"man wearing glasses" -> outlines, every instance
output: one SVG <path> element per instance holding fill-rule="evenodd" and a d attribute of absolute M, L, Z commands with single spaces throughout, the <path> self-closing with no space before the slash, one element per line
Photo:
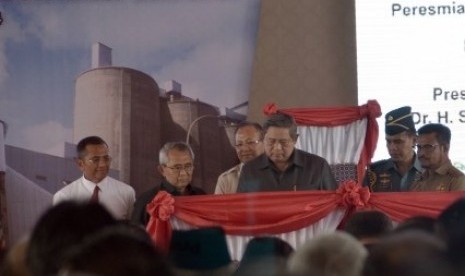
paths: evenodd
<path fill-rule="evenodd" d="M 368 186 L 372 192 L 397 192 L 410 190 L 411 185 L 415 180 L 419 178 L 423 170 L 416 156 L 414 149 L 416 141 L 416 132 L 415 125 L 413 120 L 410 106 L 404 106 L 388 112 L 385 116 L 385 133 L 386 145 L 390 158 L 378 161 L 370 165 L 367 170 L 363 184 Z"/>
<path fill-rule="evenodd" d="M 440 124 L 426 124 L 418 130 L 417 149 L 418 158 L 422 166 L 425 170 L 418 181 L 414 182 L 412 186 L 412 191 L 444 191 L 465 190 L 465 175 L 458 169 L 453 166 L 449 158 L 449 154 L 451 137 L 451 131 L 447 126 Z"/>
<path fill-rule="evenodd" d="M 236 193 L 238 185 L 240 173 L 243 165 L 247 162 L 258 156 L 264 152 L 263 141 L 263 131 L 261 126 L 257 123 L 245 122 L 239 124 L 235 132 L 235 147 L 237 155 L 241 163 L 224 172 L 219 176 L 215 190 L 215 194 L 227 194 Z"/>
<path fill-rule="evenodd" d="M 91 136 L 83 139 L 77 144 L 77 156 L 76 160 L 80 169 L 83 173 L 82 177 L 66 186 L 54 194 L 53 199 L 53 204 L 55 205 L 60 202 L 67 200 L 88 201 L 102 204 L 117 219 L 124 220 L 128 220 L 131 215 L 135 198 L 135 192 L 133 188 L 126 184 L 108 176 L 111 160 L 109 153 L 108 146 L 102 138 L 95 136 Z"/>
<path fill-rule="evenodd" d="M 294 148 L 298 137 L 297 130 L 297 126 L 294 120 L 291 116 L 284 114 L 274 114 L 267 119 L 263 126 L 264 132 L 264 145 L 265 153 L 248 162 L 243 166 L 239 181 L 238 192 L 279 191 L 314 190 L 333 190 L 337 188 L 337 183 L 333 175 L 330 167 L 327 161 L 322 157 Z"/>
<path fill-rule="evenodd" d="M 201 195 L 206 194 L 202 189 L 192 186 L 191 184 L 194 167 L 194 154 L 190 146 L 182 142 L 167 142 L 161 149 L 159 153 L 159 163 L 158 170 L 163 177 L 163 179 L 159 186 L 157 186 L 141 194 L 138 198 L 134 205 L 134 209 L 131 220 L 132 222 L 146 226 L 150 218 L 150 217 L 146 210 L 146 207 L 152 200 L 159 191 L 165 191 L 174 196 L 195 195 Z"/>

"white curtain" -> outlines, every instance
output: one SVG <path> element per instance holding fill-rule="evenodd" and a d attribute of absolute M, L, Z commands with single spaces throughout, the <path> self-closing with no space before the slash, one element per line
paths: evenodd
<path fill-rule="evenodd" d="M 330 165 L 339 164 L 358 164 L 358 163 L 365 139 L 367 127 L 367 119 L 365 118 L 346 125 L 330 127 L 308 126 L 299 126 L 297 131 L 299 135 L 296 146 L 298 148 L 325 158 Z"/>
<path fill-rule="evenodd" d="M 342 219 L 346 210 L 335 210 L 318 222 L 296 231 L 274 235 L 267 235 L 270 236 L 274 236 L 282 239 L 290 244 L 295 249 L 297 249 L 308 240 L 316 235 L 335 231 Z M 254 237 L 252 236 L 226 235 L 226 240 L 231 258 L 236 261 L 240 261 L 247 245 L 248 241 Z M 176 216 L 171 216 L 170 220 L 173 230 L 184 230 L 193 229 L 194 227 L 175 217 Z"/>

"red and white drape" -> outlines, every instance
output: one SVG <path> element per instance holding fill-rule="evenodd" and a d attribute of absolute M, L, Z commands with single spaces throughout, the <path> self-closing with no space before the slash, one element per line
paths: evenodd
<path fill-rule="evenodd" d="M 332 164 L 344 163 L 355 164 L 358 179 L 345 179 L 337 191 L 262 192 L 225 195 L 210 195 L 187 197 L 173 197 L 165 192 L 159 192 L 146 209 L 151 215 L 147 230 L 159 248 L 167 251 L 172 229 L 185 229 L 212 226 L 220 226 L 225 230 L 232 259 L 240 260 L 248 240 L 253 236 L 274 235 L 282 238 L 297 248 L 308 239 L 319 233 L 333 231 L 349 213 L 357 209 L 376 209 L 384 212 L 397 222 L 416 215 L 437 216 L 446 206 L 456 199 L 465 195 L 463 192 L 442 193 L 438 192 L 394 193 L 380 193 L 370 194 L 368 188 L 360 186 L 365 167 L 373 155 L 378 135 L 378 128 L 375 118 L 381 114 L 378 104 L 374 101 L 359 107 L 329 108 L 302 108 L 277 110 L 275 105 L 267 105 L 264 113 L 281 112 L 294 116 L 299 126 L 300 140 L 298 147 L 325 157 Z M 321 131 L 314 129 L 314 127 L 322 127 Z"/>
<path fill-rule="evenodd" d="M 361 182 L 367 164 L 370 162 L 375 150 L 379 134 L 379 130 L 376 118 L 381 115 L 380 105 L 373 100 L 362 106 L 327 108 L 297 108 L 277 109 L 276 105 L 272 104 L 268 104 L 264 109 L 264 114 L 269 115 L 277 112 L 290 115 L 294 117 L 298 125 L 299 138 L 296 146 L 311 153 L 324 157 L 328 161 L 330 165 L 336 165 L 351 164 L 356 166 L 356 170 L 357 182 Z"/>

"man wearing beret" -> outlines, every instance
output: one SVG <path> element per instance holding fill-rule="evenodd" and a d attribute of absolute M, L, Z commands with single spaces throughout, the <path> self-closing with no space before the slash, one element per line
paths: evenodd
<path fill-rule="evenodd" d="M 419 178 L 423 170 L 418 160 L 414 150 L 416 142 L 416 131 L 411 112 L 411 107 L 405 106 L 388 112 L 385 117 L 386 121 L 385 128 L 386 145 L 391 158 L 373 163 L 367 169 L 364 182 L 373 192 L 390 192 L 409 191 L 413 182 Z"/>

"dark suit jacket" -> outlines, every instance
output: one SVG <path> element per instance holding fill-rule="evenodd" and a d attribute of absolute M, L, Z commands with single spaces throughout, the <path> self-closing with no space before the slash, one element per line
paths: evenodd
<path fill-rule="evenodd" d="M 174 196 L 181 196 L 174 186 L 165 181 L 163 181 L 160 185 L 149 190 L 141 194 L 137 199 L 134 205 L 134 208 L 131 219 L 131 222 L 145 226 L 147 225 L 150 218 L 149 214 L 146 211 L 146 207 L 148 203 L 150 203 L 155 196 L 158 192 L 163 190 L 169 193 Z M 189 184 L 186 188 L 187 194 L 184 195 L 203 195 L 207 193 L 201 189 L 193 186 Z"/>
<path fill-rule="evenodd" d="M 290 158 L 291 163 L 285 172 L 280 172 L 268 158 L 265 153 L 248 162 L 243 166 L 239 180 L 238 192 L 278 191 L 307 190 L 335 190 L 338 186 L 330 167 L 327 161 L 322 157 L 297 149 L 296 148 Z"/>

